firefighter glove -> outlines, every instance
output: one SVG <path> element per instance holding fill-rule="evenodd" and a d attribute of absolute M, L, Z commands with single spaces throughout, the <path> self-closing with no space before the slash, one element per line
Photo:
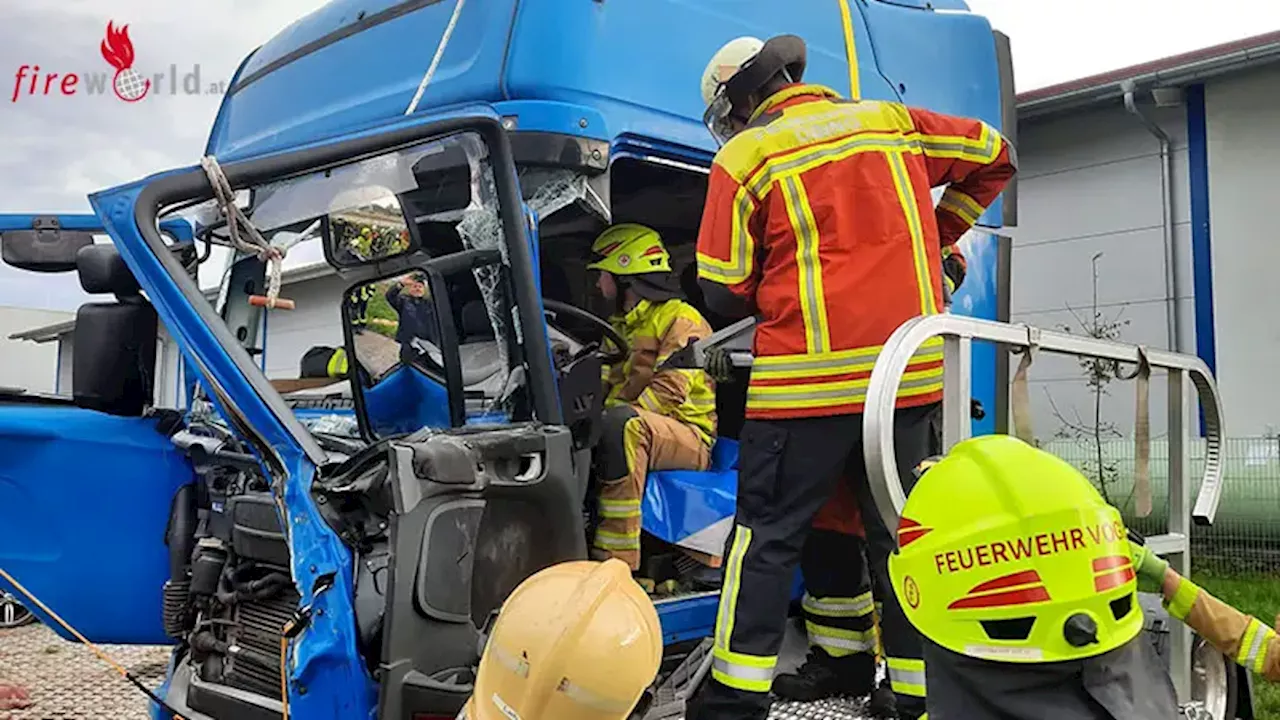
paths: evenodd
<path fill-rule="evenodd" d="M 963 284 L 966 274 L 966 268 L 964 262 L 959 255 L 951 254 L 943 259 L 942 264 L 944 275 L 944 280 L 947 282 L 949 291 L 953 293 Z"/>
<path fill-rule="evenodd" d="M 1163 581 L 1169 563 L 1145 546 L 1130 540 L 1132 562 L 1136 573 L 1139 578 L 1145 578 L 1160 585 Z"/>
<path fill-rule="evenodd" d="M 704 369 L 717 383 L 728 383 L 733 381 L 733 365 L 730 352 L 722 348 L 711 348 L 705 352 Z"/>

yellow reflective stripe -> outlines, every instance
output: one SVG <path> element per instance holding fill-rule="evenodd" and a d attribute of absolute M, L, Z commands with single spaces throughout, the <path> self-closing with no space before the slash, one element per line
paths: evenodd
<path fill-rule="evenodd" d="M 663 413 L 663 404 L 660 398 L 652 387 L 646 387 L 637 398 L 638 404 L 645 409 L 657 413 Z"/>
<path fill-rule="evenodd" d="M 886 155 L 893 177 L 894 183 L 911 236 L 917 282 L 920 293 L 921 306 L 921 314 L 926 316 L 937 313 L 936 302 L 934 298 L 928 258 L 919 209 L 915 194 L 905 162 L 900 154 L 891 153 Z"/>
<path fill-rule="evenodd" d="M 641 500 L 609 500 L 599 499 L 599 506 L 601 517 L 615 519 L 623 519 L 641 516 Z"/>
<path fill-rule="evenodd" d="M 750 219 L 755 207 L 755 201 L 745 185 L 739 187 L 734 197 L 730 244 L 730 256 L 727 262 L 700 252 L 696 255 L 699 277 L 722 284 L 731 285 L 740 283 L 751 277 L 754 266 L 755 240 L 751 235 Z"/>
<path fill-rule="evenodd" d="M 339 377 L 348 373 L 348 368 L 347 355 L 344 348 L 337 348 L 327 361 L 326 372 L 329 377 Z"/>
<path fill-rule="evenodd" d="M 757 409 L 784 408 L 814 408 L 864 402 L 869 378 L 831 382 L 772 386 L 753 385 L 748 388 L 748 406 Z M 905 374 L 896 397 L 902 398 L 931 393 L 942 389 L 943 368 L 937 368 Z"/>
<path fill-rule="evenodd" d="M 712 675 L 715 679 L 726 686 L 749 692 L 768 693 L 771 688 L 773 675 L 777 662 L 777 657 L 755 656 L 732 652 L 716 646 L 713 651 Z"/>
<path fill-rule="evenodd" d="M 1264 672 L 1268 651 L 1272 643 L 1276 638 L 1276 633 L 1264 625 L 1260 647 L 1254 655 L 1249 669 L 1256 674 L 1261 674 Z"/>
<path fill-rule="evenodd" d="M 962 136 L 949 136 L 919 135 L 919 141 L 926 156 L 937 158 L 955 159 L 986 165 L 994 161 L 998 155 L 1003 145 L 1002 137 L 988 124 L 983 122 L 978 139 L 973 139 Z"/>
<path fill-rule="evenodd" d="M 925 697 L 926 693 L 925 667 L 923 660 L 888 657 L 887 661 L 892 690 L 899 694 L 918 697 Z"/>
<path fill-rule="evenodd" d="M 1267 629 L 1257 618 L 1251 618 L 1237 654 L 1236 663 L 1243 667 L 1252 669 L 1267 639 Z"/>
<path fill-rule="evenodd" d="M 846 159 L 854 155 L 869 152 L 892 154 L 903 152 L 921 154 L 919 136 L 913 133 L 904 134 L 899 131 L 867 131 L 841 137 L 830 141 L 807 146 L 769 160 L 747 178 L 746 185 L 754 196 L 762 200 L 766 197 L 774 182 L 790 175 L 799 175 L 820 166 Z"/>
<path fill-rule="evenodd" d="M 970 196 L 951 187 L 946 190 L 938 202 L 938 207 L 952 213 L 970 225 L 977 223 L 985 208 Z"/>
<path fill-rule="evenodd" d="M 840 6 L 850 85 L 850 98 L 857 100 L 861 98 L 860 87 L 859 66 L 855 41 L 853 22 L 848 0 L 840 0 Z"/>
<path fill-rule="evenodd" d="M 796 258 L 799 281 L 799 295 L 805 330 L 806 350 L 810 353 L 824 353 L 830 351 L 830 342 L 819 250 L 820 240 L 815 219 L 803 184 L 794 174 L 781 179 L 784 202 L 796 241 Z"/>
<path fill-rule="evenodd" d="M 1171 616 L 1180 621 L 1184 621 L 1190 612 L 1200 591 L 1199 587 L 1186 578 L 1181 578 L 1173 598 L 1166 607 Z"/>
<path fill-rule="evenodd" d="M 790 379 L 842 375 L 871 371 L 883 347 L 878 345 L 830 352 L 821 354 L 805 354 L 760 356 L 754 357 L 751 374 L 752 379 Z M 943 360 L 943 338 L 932 338 L 924 343 L 912 356 L 908 368 L 915 365 Z"/>
<path fill-rule="evenodd" d="M 810 644 L 820 646 L 835 658 L 873 650 L 875 646 L 875 634 L 873 630 L 861 631 L 855 631 L 825 626 L 806 620 L 805 625 Z"/>
<path fill-rule="evenodd" d="M 638 529 L 633 533 L 616 533 L 597 529 L 594 543 L 595 547 L 612 550 L 640 550 L 640 530 Z"/>
<path fill-rule="evenodd" d="M 740 588 L 743 559 L 750 544 L 752 533 L 751 528 L 737 524 L 727 561 L 723 584 L 718 607 L 714 646 L 717 652 L 730 653 L 730 643 Z"/>
<path fill-rule="evenodd" d="M 826 617 L 837 618 L 860 617 L 870 614 L 874 609 L 874 602 L 872 593 L 868 592 L 853 598 L 815 598 L 807 593 L 803 596 L 802 603 L 803 610 L 811 614 Z"/>

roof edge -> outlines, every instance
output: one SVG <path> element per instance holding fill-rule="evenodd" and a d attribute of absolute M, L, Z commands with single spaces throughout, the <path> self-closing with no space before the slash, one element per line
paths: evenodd
<path fill-rule="evenodd" d="M 1280 30 L 1206 48 L 1022 93 L 1017 96 L 1018 114 L 1020 119 L 1034 118 L 1098 104 L 1123 97 L 1122 84 L 1130 80 L 1141 88 L 1183 86 L 1215 77 L 1280 61 Z"/>
<path fill-rule="evenodd" d="M 76 323 L 74 318 L 9 335 L 8 340 L 28 340 L 39 344 L 52 341 L 73 331 Z M 283 271 L 281 279 L 283 285 L 293 284 L 336 274 L 335 270 L 324 261 L 320 261 Z M 219 288 L 215 286 L 201 291 L 206 298 L 212 301 L 218 296 Z"/>
<path fill-rule="evenodd" d="M 25 340 L 34 342 L 38 344 L 49 342 L 55 340 L 75 328 L 75 318 L 70 319 L 9 335 L 7 339 L 20 341 Z"/>

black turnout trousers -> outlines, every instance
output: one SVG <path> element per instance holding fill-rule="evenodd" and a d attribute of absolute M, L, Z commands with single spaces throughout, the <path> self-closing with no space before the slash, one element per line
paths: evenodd
<path fill-rule="evenodd" d="M 863 415 L 842 415 L 816 418 L 746 421 L 741 434 L 736 526 L 726 552 L 725 579 L 717 618 L 712 673 L 689 704 L 688 720 L 765 720 L 770 704 L 769 688 L 785 630 L 793 580 L 815 514 L 828 501 L 841 477 L 850 478 L 866 530 L 867 556 L 875 599 L 883 603 L 881 622 L 882 641 L 901 715 L 913 719 L 924 712 L 924 670 L 921 640 L 898 604 L 888 574 L 887 560 L 896 547 L 895 529 L 886 527 L 877 511 L 867 482 L 862 437 Z M 935 449 L 932 419 L 939 403 L 896 410 L 894 432 L 898 470 L 908 492 L 915 481 L 914 469 Z M 859 573 L 858 563 L 850 557 L 849 571 Z"/>

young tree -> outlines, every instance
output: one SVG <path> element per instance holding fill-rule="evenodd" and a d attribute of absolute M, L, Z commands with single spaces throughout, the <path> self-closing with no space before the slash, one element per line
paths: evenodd
<path fill-rule="evenodd" d="M 1092 406 L 1091 418 L 1085 418 L 1076 407 L 1071 408 L 1072 418 L 1067 418 L 1054 402 L 1051 394 L 1045 390 L 1054 414 L 1061 424 L 1054 436 L 1073 441 L 1088 453 L 1089 459 L 1083 462 L 1080 469 L 1093 482 L 1107 502 L 1118 507 L 1125 506 L 1115 497 L 1120 473 L 1118 462 L 1106 452 L 1106 441 L 1121 438 L 1122 434 L 1116 424 L 1104 418 L 1102 410 L 1103 398 L 1109 395 L 1110 384 L 1121 377 L 1119 363 L 1111 360 L 1082 357 L 1077 359 L 1091 394 Z M 1087 312 L 1066 306 L 1075 321 L 1076 327 L 1065 324 L 1058 326 L 1063 332 L 1083 334 L 1088 337 L 1105 340 L 1119 340 L 1123 329 L 1130 321 L 1122 318 L 1125 305 L 1112 315 L 1105 314 L 1098 301 L 1099 270 L 1098 263 L 1103 254 L 1099 252 L 1092 256 L 1092 291 L 1091 304 Z"/>

